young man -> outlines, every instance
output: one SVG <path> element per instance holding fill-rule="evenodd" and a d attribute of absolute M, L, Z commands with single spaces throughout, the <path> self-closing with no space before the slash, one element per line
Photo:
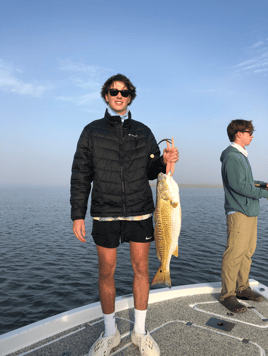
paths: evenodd
<path fill-rule="evenodd" d="M 112 348 L 119 345 L 121 338 L 115 322 L 115 300 L 116 292 L 114 278 L 116 263 L 117 249 L 121 236 L 121 243 L 129 241 L 131 261 L 134 273 L 133 287 L 135 322 L 131 337 L 132 342 L 142 350 L 142 355 L 160 355 L 159 347 L 145 328 L 145 322 L 150 284 L 149 279 L 148 263 L 150 243 L 153 239 L 153 231 L 152 214 L 154 210 L 154 205 L 149 180 L 156 179 L 159 173 L 174 168 L 174 164 L 178 161 L 178 150 L 168 146 L 161 157 L 159 148 L 151 131 L 147 126 L 140 122 L 133 120 L 128 107 L 136 97 L 136 89 L 127 77 L 119 74 L 108 79 L 102 87 L 101 96 L 108 105 L 103 119 L 94 121 L 85 127 L 79 139 L 72 167 L 71 190 L 71 197 L 73 228 L 74 234 L 80 241 L 85 242 L 85 228 L 84 219 L 86 214 L 88 198 L 93 181 L 91 208 L 91 214 L 93 218 L 92 236 L 97 247 L 99 266 L 99 292 L 101 305 L 104 317 L 105 330 L 90 349 L 89 356 L 108 356 Z"/>
<path fill-rule="evenodd" d="M 254 181 L 248 158 L 248 153 L 245 147 L 249 145 L 253 138 L 254 128 L 251 121 L 241 120 L 233 120 L 227 128 L 227 133 L 231 143 L 229 147 L 223 151 L 220 159 L 222 163 L 222 177 L 225 195 L 225 210 L 227 217 L 227 244 L 226 249 L 223 255 L 221 275 L 222 281 L 222 290 L 219 299 L 224 306 L 233 312 L 238 313 L 246 312 L 247 308 L 239 302 L 236 297 L 241 297 L 258 302 L 264 300 L 261 296 L 252 291 L 249 285 L 249 275 L 251 264 L 251 258 L 255 251 L 257 240 L 257 217 L 260 211 L 259 198 L 268 198 L 267 184 L 260 181 Z M 259 184 L 261 188 L 256 187 L 255 184 Z"/>

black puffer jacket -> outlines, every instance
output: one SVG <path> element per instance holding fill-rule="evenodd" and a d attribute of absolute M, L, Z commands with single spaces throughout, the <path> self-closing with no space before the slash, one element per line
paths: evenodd
<path fill-rule="evenodd" d="M 93 182 L 91 209 L 91 216 L 96 217 L 102 217 L 137 216 L 154 212 L 154 207 L 151 188 L 148 180 L 156 179 L 160 172 L 165 172 L 166 167 L 153 134 L 147 126 L 137 121 L 131 119 L 131 112 L 122 125 L 120 116 L 110 116 L 106 109 L 104 118 L 92 122 L 84 128 L 79 140 L 72 167 L 71 188 L 71 203 L 72 209 L 71 216 L 72 220 L 85 218 L 89 194 L 91 189 L 91 182 Z M 154 155 L 153 159 L 149 155 Z"/>

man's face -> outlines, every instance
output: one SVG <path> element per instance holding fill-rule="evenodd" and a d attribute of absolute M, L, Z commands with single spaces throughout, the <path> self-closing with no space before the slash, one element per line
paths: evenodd
<path fill-rule="evenodd" d="M 131 101 L 131 97 L 130 95 L 127 97 L 123 97 L 121 93 L 120 92 L 115 96 L 111 96 L 109 90 L 107 94 L 105 94 L 105 98 L 109 105 L 112 110 L 120 115 L 124 115 L 126 113 L 127 107 L 130 101 Z M 110 87 L 110 89 L 127 90 L 128 90 L 124 83 L 119 81 L 114 81 Z"/>
<path fill-rule="evenodd" d="M 242 147 L 248 146 L 251 142 L 253 138 L 253 133 L 251 136 L 252 131 L 249 129 L 245 130 L 248 132 L 241 132 Z"/>

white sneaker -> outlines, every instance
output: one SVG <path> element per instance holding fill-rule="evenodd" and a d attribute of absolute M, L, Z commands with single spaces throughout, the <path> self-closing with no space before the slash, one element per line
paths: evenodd
<path fill-rule="evenodd" d="M 116 332 L 113 336 L 103 337 L 104 333 L 103 331 L 100 336 L 91 347 L 89 351 L 88 356 L 109 356 L 112 348 L 113 348 L 119 345 L 121 341 L 121 336 L 116 325 Z"/>
<path fill-rule="evenodd" d="M 147 330 L 145 335 L 135 333 L 134 328 L 131 333 L 131 341 L 136 345 L 139 347 L 140 353 L 143 356 L 160 356 L 160 349 L 159 347 L 148 331 Z"/>

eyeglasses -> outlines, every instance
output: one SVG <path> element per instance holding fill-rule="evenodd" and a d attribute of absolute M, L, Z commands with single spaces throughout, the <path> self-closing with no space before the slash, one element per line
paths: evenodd
<path fill-rule="evenodd" d="M 124 90 L 112 89 L 108 89 L 108 92 L 109 90 L 111 96 L 117 96 L 119 92 L 120 92 L 123 97 L 128 97 L 130 95 L 130 91 L 128 90 Z"/>
<path fill-rule="evenodd" d="M 255 130 L 249 131 L 245 130 L 239 131 L 241 130 L 237 131 L 238 132 L 248 132 L 250 136 L 252 136 L 254 131 Z"/>

